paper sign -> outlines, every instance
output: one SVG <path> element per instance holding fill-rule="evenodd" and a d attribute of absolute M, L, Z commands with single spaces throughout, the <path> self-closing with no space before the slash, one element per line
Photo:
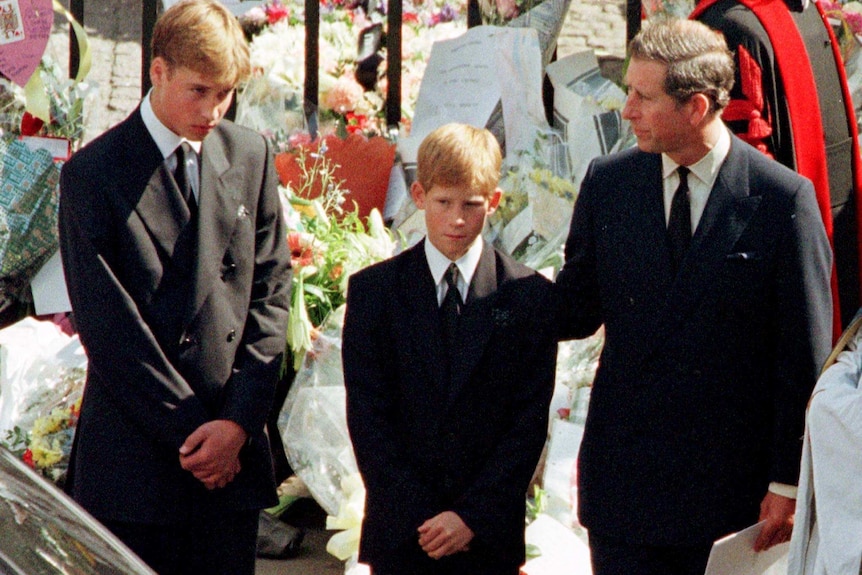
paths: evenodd
<path fill-rule="evenodd" d="M 68 295 L 59 250 L 48 260 L 34 277 L 30 285 L 33 297 L 36 315 L 46 315 L 71 311 L 71 306 Z"/>
<path fill-rule="evenodd" d="M 731 573 L 735 575 L 777 575 L 781 573 L 786 573 L 786 560 L 789 548 L 789 543 L 780 544 L 761 552 L 755 552 L 753 548 L 755 541 L 765 522 L 761 522 L 739 532 L 727 536 L 715 542 L 710 553 L 705 575 L 726 575 Z"/>
<path fill-rule="evenodd" d="M 53 24 L 54 13 L 51 0 L 0 0 L 0 72 L 18 85 L 23 87 L 36 69 L 45 51 Z"/>

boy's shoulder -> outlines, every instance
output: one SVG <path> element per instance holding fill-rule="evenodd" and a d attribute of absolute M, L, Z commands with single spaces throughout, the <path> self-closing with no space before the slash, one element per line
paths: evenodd
<path fill-rule="evenodd" d="M 355 272 L 350 278 L 350 283 L 363 283 L 368 282 L 376 284 L 382 282 L 390 281 L 404 276 L 410 267 L 417 264 L 418 259 L 422 254 L 422 242 L 405 250 L 387 259 L 377 262 Z"/>

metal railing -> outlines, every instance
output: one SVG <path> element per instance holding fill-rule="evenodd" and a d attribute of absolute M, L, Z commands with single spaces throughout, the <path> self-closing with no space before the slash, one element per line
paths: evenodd
<path fill-rule="evenodd" d="M 401 117 L 401 69 L 402 57 L 401 44 L 402 0 L 388 0 L 386 45 L 387 55 L 387 88 L 385 114 L 387 126 L 399 126 Z M 305 113 L 307 117 L 313 116 L 318 107 L 318 91 L 320 0 L 305 0 L 305 78 L 304 91 Z M 151 57 L 149 48 L 152 37 L 152 31 L 160 12 L 160 0 L 142 0 L 142 20 L 141 43 L 142 49 L 141 88 L 143 96 L 150 88 L 149 70 Z M 627 0 L 627 41 L 639 31 L 641 22 L 641 0 Z M 481 16 L 478 0 L 468 0 L 467 23 L 469 28 L 481 24 Z M 85 0 L 70 0 L 70 12 L 83 26 L 86 20 Z M 70 77 L 77 75 L 80 56 L 76 42 L 70 44 Z"/>

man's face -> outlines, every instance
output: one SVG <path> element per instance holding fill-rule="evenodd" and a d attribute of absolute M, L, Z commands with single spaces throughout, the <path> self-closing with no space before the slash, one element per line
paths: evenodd
<path fill-rule="evenodd" d="M 151 67 L 150 74 L 153 87 L 151 102 L 154 113 L 165 126 L 178 135 L 192 141 L 202 141 L 224 116 L 231 103 L 235 86 L 219 83 L 205 75 L 184 67 L 171 66 L 161 58 L 156 58 Z"/>
<path fill-rule="evenodd" d="M 428 240 L 443 254 L 453 262 L 463 256 L 483 230 L 487 216 L 494 212 L 500 200 L 501 192 L 497 189 L 490 197 L 476 192 L 465 186 L 433 186 L 426 192 L 419 182 L 415 182 L 410 191 L 418 209 L 424 209 Z"/>
<path fill-rule="evenodd" d="M 680 104 L 664 91 L 666 65 L 655 61 L 631 58 L 624 81 L 628 89 L 628 95 L 622 116 L 631 123 L 639 148 L 644 151 L 654 153 L 665 153 L 673 157 L 686 150 L 696 132 L 690 121 L 690 103 Z"/>

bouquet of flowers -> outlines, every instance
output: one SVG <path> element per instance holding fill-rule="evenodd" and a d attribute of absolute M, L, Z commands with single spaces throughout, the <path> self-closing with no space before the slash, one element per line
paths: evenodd
<path fill-rule="evenodd" d="M 27 318 L 0 331 L 0 444 L 19 456 L 26 463 L 57 484 L 64 483 L 75 427 L 77 423 L 86 375 L 86 357 L 77 336 L 67 336 L 54 323 Z"/>
<path fill-rule="evenodd" d="M 289 230 L 288 241 L 291 249 L 293 270 L 293 288 L 287 340 L 294 359 L 294 368 L 298 369 L 307 351 L 311 349 L 312 335 L 330 314 L 345 302 L 348 277 L 355 271 L 392 255 L 396 246 L 389 231 L 385 228 L 379 211 L 372 208 L 364 224 L 356 210 L 345 210 L 345 202 L 349 192 L 336 177 L 336 165 L 328 158 L 325 140 L 314 153 L 298 147 L 296 153 L 299 178 L 295 181 L 286 180 L 281 188 L 284 211 Z"/>

